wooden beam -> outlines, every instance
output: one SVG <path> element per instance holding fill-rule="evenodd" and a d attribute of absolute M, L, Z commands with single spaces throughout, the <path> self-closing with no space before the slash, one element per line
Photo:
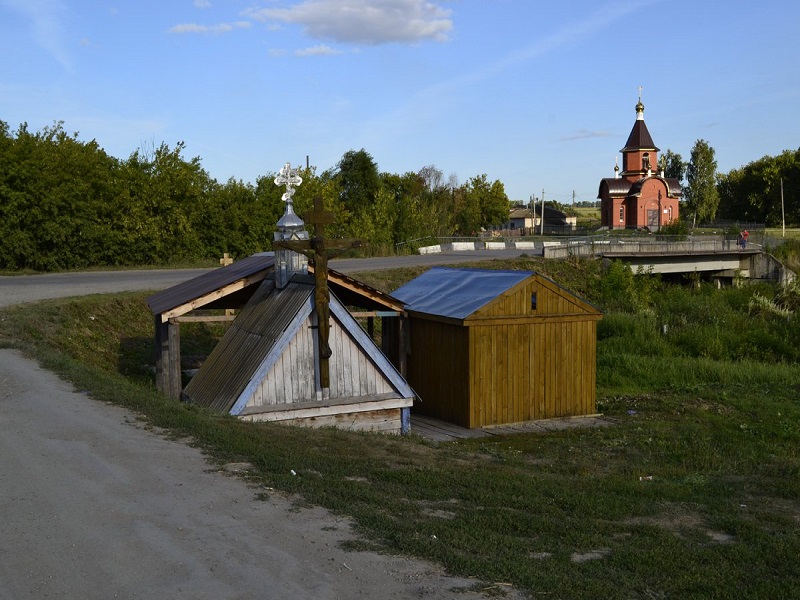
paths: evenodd
<path fill-rule="evenodd" d="M 184 323 L 199 322 L 203 323 L 218 322 L 231 322 L 236 319 L 235 315 L 204 315 L 200 316 L 186 316 L 174 317 L 172 320 L 179 323 Z"/>
<path fill-rule="evenodd" d="M 239 290 L 264 280 L 269 272 L 265 270 L 238 280 L 182 305 L 176 307 L 171 310 L 161 314 L 162 322 L 166 322 L 173 318 L 178 317 L 192 311 L 202 307 Z"/>

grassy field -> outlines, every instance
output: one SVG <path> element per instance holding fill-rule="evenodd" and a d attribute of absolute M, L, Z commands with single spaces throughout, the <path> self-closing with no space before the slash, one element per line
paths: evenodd
<path fill-rule="evenodd" d="M 481 439 L 434 445 L 414 436 L 398 437 L 243 423 L 163 399 L 154 389 L 150 372 L 152 319 L 140 293 L 57 301 L 0 310 L 0 345 L 20 347 L 97 398 L 132 408 L 148 423 L 201 447 L 215 464 L 249 461 L 255 498 L 266 498 L 270 488 L 294 494 L 297 500 L 352 516 L 364 538 L 352 546 L 427 558 L 443 564 L 451 573 L 478 577 L 487 593 L 500 595 L 509 584 L 537 598 L 793 598 L 800 587 L 800 381 L 798 294 L 762 286 L 725 290 L 664 288 L 656 281 L 613 269 L 603 276 L 595 261 L 547 262 L 524 258 L 508 263 L 492 262 L 482 266 L 533 269 L 546 274 L 606 309 L 598 331 L 598 407 L 615 426 Z M 220 332 L 198 324 L 181 330 L 185 352 L 205 352 Z M 417 274 L 415 270 L 364 274 L 363 278 L 388 291 Z"/>

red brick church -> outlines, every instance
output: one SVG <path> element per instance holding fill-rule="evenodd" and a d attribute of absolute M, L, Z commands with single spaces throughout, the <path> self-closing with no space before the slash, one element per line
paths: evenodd
<path fill-rule="evenodd" d="M 679 201 L 682 194 L 679 180 L 674 178 L 665 178 L 663 171 L 658 171 L 658 149 L 654 143 L 643 118 L 644 108 L 640 97 L 636 107 L 636 120 L 625 145 L 622 149 L 622 172 L 615 166 L 615 177 L 601 179 L 598 196 L 601 201 L 601 217 L 602 225 L 611 229 L 629 228 L 633 229 L 646 228 L 652 231 L 658 231 L 662 226 L 678 219 Z"/>

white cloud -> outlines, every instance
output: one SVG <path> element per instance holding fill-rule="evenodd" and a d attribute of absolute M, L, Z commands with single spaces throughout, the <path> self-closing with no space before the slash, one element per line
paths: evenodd
<path fill-rule="evenodd" d="M 581 129 L 572 134 L 561 137 L 561 141 L 574 141 L 586 139 L 612 137 L 611 133 L 607 131 L 590 131 L 585 129 Z"/>
<path fill-rule="evenodd" d="M 189 33 L 204 34 L 221 34 L 228 33 L 236 29 L 241 29 L 251 27 L 250 23 L 246 21 L 238 21 L 231 23 L 221 23 L 213 25 L 204 25 L 193 23 L 189 23 L 176 25 L 170 28 L 169 32 L 179 34 Z"/>
<path fill-rule="evenodd" d="M 68 69 L 72 69 L 72 60 L 64 46 L 61 20 L 67 10 L 65 5 L 59 0 L 0 0 L 2 5 L 21 14 L 31 22 L 33 37 L 36 43 L 49 53 L 64 67 Z"/>
<path fill-rule="evenodd" d="M 297 56 L 317 56 L 332 55 L 341 54 L 341 52 L 333 49 L 326 45 L 316 45 L 318 46 L 311 47 L 296 51 L 295 54 Z"/>
<path fill-rule="evenodd" d="M 213 5 L 212 4 L 209 0 L 194 0 L 193 4 L 196 8 L 203 9 L 209 8 Z"/>
<path fill-rule="evenodd" d="M 252 9 L 244 14 L 254 19 L 267 22 L 276 21 L 302 25 L 306 34 L 313 38 L 345 43 L 376 45 L 393 42 L 412 43 L 427 40 L 445 41 L 453 26 L 449 11 L 427 0 L 304 0 L 288 8 L 267 8 L 258 10 Z"/>

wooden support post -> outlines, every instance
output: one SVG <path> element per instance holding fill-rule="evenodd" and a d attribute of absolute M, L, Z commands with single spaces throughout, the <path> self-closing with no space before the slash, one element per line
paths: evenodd
<path fill-rule="evenodd" d="M 155 314 L 155 349 L 156 387 L 162 394 L 169 395 L 168 371 L 167 367 L 169 359 L 168 346 L 168 324 L 162 322 L 162 318 L 161 314 Z"/>
<path fill-rule="evenodd" d="M 370 338 L 374 341 L 374 317 L 371 316 L 367 318 L 367 331 Z"/>
<path fill-rule="evenodd" d="M 156 380 L 156 386 L 158 390 L 172 399 L 179 400 L 182 391 L 179 324 L 176 319 L 171 319 L 166 322 L 162 322 L 162 315 L 158 313 L 155 317 Z"/>
<path fill-rule="evenodd" d="M 168 336 L 169 368 L 169 389 L 168 394 L 171 399 L 180 400 L 182 389 L 182 376 L 181 363 L 180 340 L 180 326 L 176 318 L 168 320 Z"/>
<path fill-rule="evenodd" d="M 408 329 L 407 316 L 401 316 L 399 320 L 399 326 L 398 328 L 399 334 L 398 338 L 399 354 L 398 358 L 400 374 L 405 378 L 407 378 L 407 357 L 409 349 Z"/>

